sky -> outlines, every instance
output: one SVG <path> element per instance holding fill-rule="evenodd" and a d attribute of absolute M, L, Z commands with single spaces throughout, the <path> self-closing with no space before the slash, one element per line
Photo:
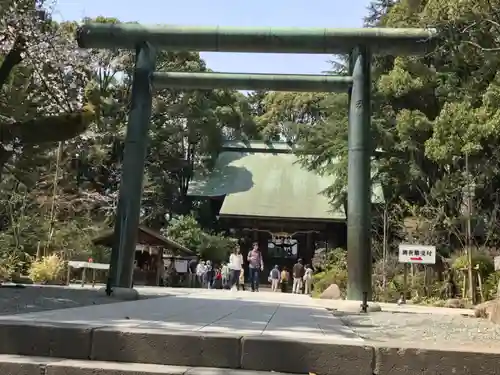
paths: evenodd
<path fill-rule="evenodd" d="M 125 22 L 134 21 L 145 24 L 160 24 L 206 26 L 279 27 L 322 27 L 326 28 L 361 27 L 370 0 L 254 0 L 250 1 L 240 0 L 185 0 L 181 1 L 165 0 L 58 0 L 53 15 L 57 21 L 78 21 L 85 17 L 94 18 L 98 16 L 113 17 Z M 330 69 L 331 56 L 323 55 L 261 54 L 211 52 L 213 53 L 200 53 L 210 69 L 219 72 L 258 73 L 309 74 L 320 74 Z"/>

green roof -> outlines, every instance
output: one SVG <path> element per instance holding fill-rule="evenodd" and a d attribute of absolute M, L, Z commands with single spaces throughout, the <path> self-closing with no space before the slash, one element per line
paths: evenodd
<path fill-rule="evenodd" d="M 225 196 L 219 215 L 223 216 L 254 217 L 323 220 L 345 220 L 345 214 L 343 210 L 333 211 L 328 197 L 323 194 L 324 190 L 332 184 L 334 176 L 322 176 L 306 169 L 301 165 L 291 146 L 285 143 L 243 142 L 227 142 L 219 155 L 214 168 L 208 177 L 199 176 L 192 181 L 189 188 L 188 195 L 192 196 L 207 197 Z M 382 193 L 374 194 L 374 201 L 378 201 Z"/>

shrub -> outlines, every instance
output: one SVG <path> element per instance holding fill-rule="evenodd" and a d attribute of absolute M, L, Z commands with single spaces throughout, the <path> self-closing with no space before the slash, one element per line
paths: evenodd
<path fill-rule="evenodd" d="M 324 267 L 327 269 L 331 269 L 335 268 L 339 270 L 347 270 L 347 253 L 345 249 L 340 248 L 336 248 L 331 250 L 328 250 L 326 254 L 326 258 Z"/>
<path fill-rule="evenodd" d="M 167 237 L 185 246 L 189 249 L 197 252 L 200 257 L 217 262 L 223 261 L 228 257 L 230 252 L 234 249 L 235 241 L 230 238 L 217 233 L 208 232 L 203 230 L 197 220 L 192 214 L 185 216 L 180 216 L 172 220 L 167 228 L 162 231 Z"/>
<path fill-rule="evenodd" d="M 14 275 L 22 269 L 25 263 L 21 258 L 22 255 L 26 255 L 19 252 L 11 251 L 3 253 L 0 259 L 0 281 L 12 280 L 13 275 Z"/>
<path fill-rule="evenodd" d="M 202 244 L 198 248 L 198 253 L 201 258 L 211 260 L 215 262 L 220 262 L 226 260 L 234 249 L 236 242 L 230 238 L 223 236 L 219 234 L 213 234 L 203 233 L 203 240 Z"/>
<path fill-rule="evenodd" d="M 325 290 L 332 284 L 337 284 L 343 295 L 345 294 L 347 286 L 347 271 L 343 269 L 332 267 L 332 268 L 314 275 L 314 288 L 315 294 L 320 294 Z"/>
<path fill-rule="evenodd" d="M 313 278 L 314 292 L 315 295 L 321 294 L 325 290 L 332 284 L 337 284 L 343 296 L 345 296 L 347 285 L 347 254 L 345 249 L 337 248 L 323 252 L 319 267 L 324 271 L 315 274 Z"/>
<path fill-rule="evenodd" d="M 483 286 L 483 290 L 486 300 L 492 300 L 500 297 L 500 296 L 497 296 L 498 284 L 499 286 L 500 278 L 500 271 L 496 271 L 496 272 L 490 274 L 486 279 Z"/>
<path fill-rule="evenodd" d="M 372 280 L 373 298 L 375 301 L 386 302 L 396 302 L 400 297 L 402 291 L 403 293 L 403 279 L 402 275 L 403 271 L 403 265 L 401 264 L 396 256 L 389 256 L 386 261 L 385 271 L 386 275 L 386 284 L 384 287 L 383 279 L 384 269 L 383 262 L 381 259 L 373 264 Z"/>
<path fill-rule="evenodd" d="M 486 279 L 494 270 L 494 262 L 491 256 L 481 253 L 473 253 L 472 256 L 472 265 L 474 268 L 477 267 L 480 274 L 483 279 Z M 467 255 L 462 255 L 457 257 L 453 263 L 452 268 L 456 270 L 460 270 L 468 267 L 468 259 Z"/>
<path fill-rule="evenodd" d="M 61 279 L 63 275 L 65 267 L 65 263 L 58 254 L 52 254 L 52 255 L 44 257 L 42 259 L 34 261 L 31 265 L 28 273 L 30 278 L 33 282 L 44 283 L 53 281 L 57 281 Z"/>

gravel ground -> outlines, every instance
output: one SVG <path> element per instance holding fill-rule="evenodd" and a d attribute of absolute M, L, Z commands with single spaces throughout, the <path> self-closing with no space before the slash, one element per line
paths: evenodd
<path fill-rule="evenodd" d="M 99 295 L 96 289 L 82 289 L 59 287 L 34 286 L 28 285 L 24 288 L 18 288 L 6 287 L 0 288 L 0 315 L 5 315 L 25 313 L 30 313 L 50 310 L 70 308 L 122 302 L 119 300 Z M 141 298 L 154 298 L 159 296 L 152 295 L 141 296 Z"/>
<path fill-rule="evenodd" d="M 498 347 L 500 340 L 500 325 L 494 324 L 484 319 L 454 315 L 447 315 L 407 313 L 379 312 L 366 314 L 352 314 L 335 312 L 334 315 L 339 316 L 343 322 L 357 333 L 362 338 L 376 342 L 398 341 L 411 343 L 416 342 L 434 344 L 465 345 L 489 347 Z"/>

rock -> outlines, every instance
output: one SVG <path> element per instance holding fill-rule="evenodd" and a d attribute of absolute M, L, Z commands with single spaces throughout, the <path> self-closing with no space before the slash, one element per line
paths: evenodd
<path fill-rule="evenodd" d="M 377 303 L 373 302 L 369 302 L 367 312 L 378 312 L 382 311 L 382 310 L 381 306 Z"/>
<path fill-rule="evenodd" d="M 464 308 L 465 306 L 462 300 L 458 299 L 449 299 L 445 302 L 444 307 L 449 308 Z"/>
<path fill-rule="evenodd" d="M 480 304 L 476 306 L 475 311 L 475 317 L 486 318 L 493 323 L 500 324 L 500 299 L 495 299 L 497 300 L 488 301 Z"/>
<path fill-rule="evenodd" d="M 337 284 L 331 284 L 327 289 L 323 291 L 319 297 L 321 299 L 334 299 L 336 300 L 341 299 L 341 293 L 340 289 Z"/>

